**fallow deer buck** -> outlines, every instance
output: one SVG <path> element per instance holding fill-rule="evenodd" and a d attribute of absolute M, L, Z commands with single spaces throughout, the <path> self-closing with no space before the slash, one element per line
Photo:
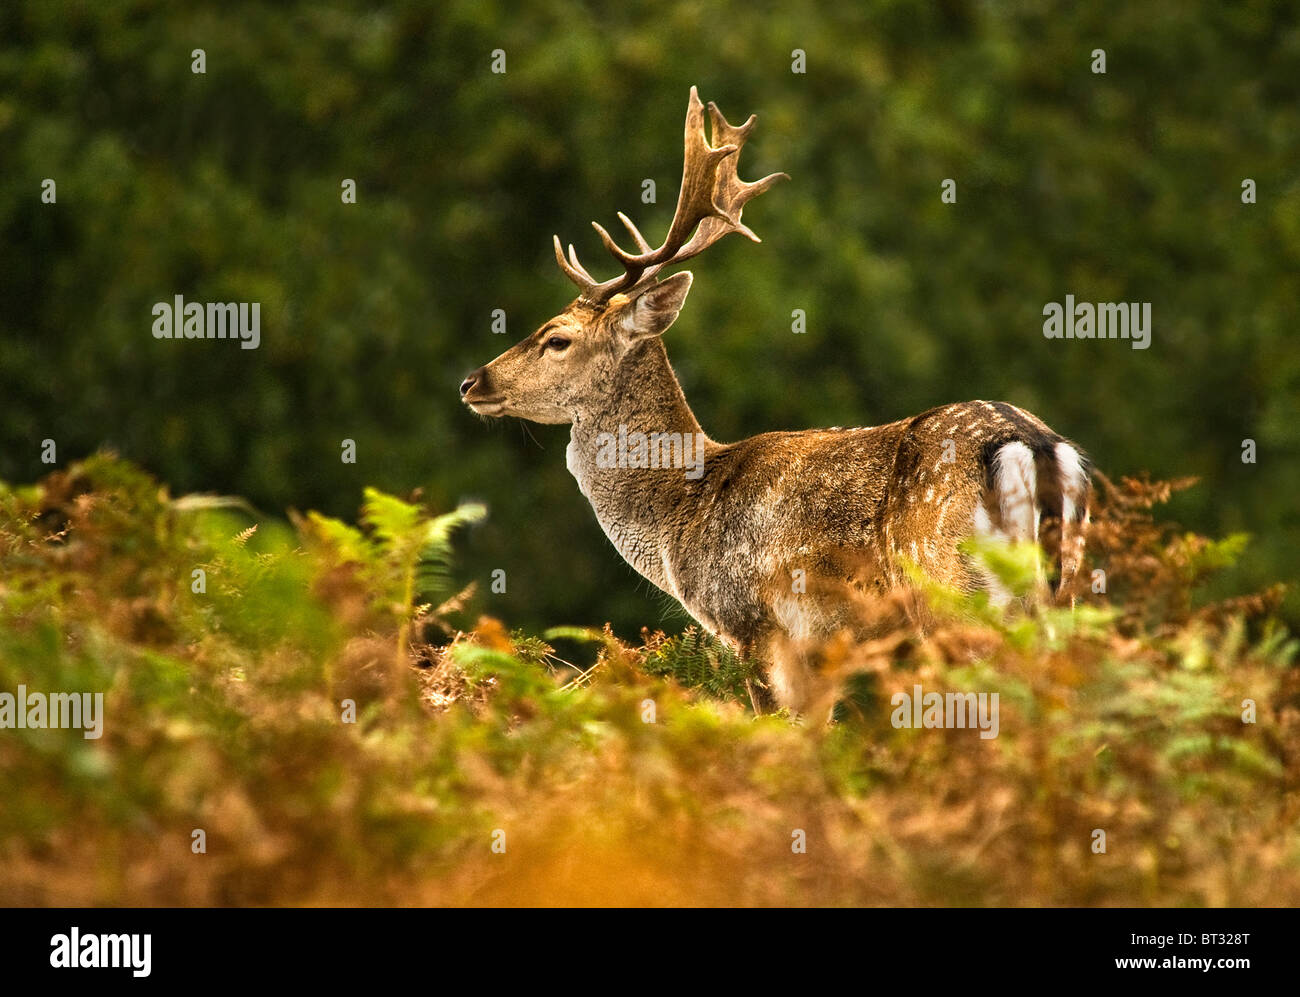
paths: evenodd
<path fill-rule="evenodd" d="M 459 390 L 474 413 L 572 425 L 566 463 L 612 544 L 639 573 L 680 602 L 694 618 L 762 668 L 767 680 L 754 699 L 800 711 L 810 704 L 816 678 L 799 649 L 850 624 L 844 594 L 883 592 L 908 584 L 907 561 L 941 582 L 1006 598 L 999 584 L 957 545 L 971 535 L 1035 542 L 1043 548 L 1051 573 L 1051 592 L 1062 600 L 1082 557 L 1090 491 L 1088 465 L 1080 450 L 1029 413 L 1006 403 L 977 401 L 947 405 L 879 427 L 765 433 L 730 444 L 707 439 L 684 397 L 660 338 L 678 316 L 694 278 L 689 271 L 658 279 L 664 269 L 692 258 L 732 231 L 760 241 L 740 217 L 745 204 L 787 176 L 777 173 L 751 183 L 738 179 L 737 160 L 756 118 L 733 128 L 711 102 L 712 141 L 706 136 L 702 104 L 693 86 L 686 116 L 683 178 L 675 214 L 662 245 L 652 248 L 630 219 L 618 213 L 637 249 L 628 253 L 597 223 L 593 227 L 624 272 L 600 283 L 584 268 L 570 244 L 567 260 L 555 237 L 556 262 L 582 292 L 567 308 L 517 345 L 467 376 Z M 611 460 L 613 441 L 638 441 L 628 459 Z M 672 448 L 667 461 L 649 446 Z"/>

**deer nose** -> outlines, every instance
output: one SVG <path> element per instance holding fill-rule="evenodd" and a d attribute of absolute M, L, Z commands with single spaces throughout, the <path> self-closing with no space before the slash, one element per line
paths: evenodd
<path fill-rule="evenodd" d="M 464 397 L 478 382 L 481 373 L 481 369 L 470 372 L 463 381 L 460 386 L 460 396 Z"/>

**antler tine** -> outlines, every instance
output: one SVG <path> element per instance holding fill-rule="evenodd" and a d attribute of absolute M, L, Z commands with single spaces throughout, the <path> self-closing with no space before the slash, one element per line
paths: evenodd
<path fill-rule="evenodd" d="M 573 264 L 566 260 L 558 234 L 553 236 L 553 242 L 555 257 L 563 273 L 580 288 L 584 297 L 598 286 L 590 275 L 577 261 L 576 254 L 573 255 Z M 573 253 L 571 245 L 569 253 Z"/>
<path fill-rule="evenodd" d="M 624 275 L 606 283 L 612 288 L 619 285 L 628 286 L 634 283 L 648 264 L 644 262 L 654 251 L 648 242 L 625 214 L 618 211 L 618 216 L 631 235 L 640 251 L 638 254 L 629 254 L 619 247 L 605 228 L 593 220 L 592 225 L 599 235 L 608 252 L 624 267 Z"/>
<path fill-rule="evenodd" d="M 623 266 L 626 274 L 637 267 L 639 256 L 634 254 L 630 254 L 621 249 L 613 239 L 605 228 L 597 222 L 593 221 L 592 226 L 598 234 L 607 251 Z"/>
<path fill-rule="evenodd" d="M 720 111 L 715 102 L 710 101 L 707 106 L 711 121 L 713 141 L 725 144 L 734 144 L 739 149 L 744 144 L 757 121 L 757 114 L 752 114 L 741 126 L 731 126 Z"/>
<path fill-rule="evenodd" d="M 720 215 L 714 196 L 719 168 L 727 156 L 736 151 L 738 147 L 729 145 L 715 147 L 710 144 L 704 128 L 704 107 L 699 98 L 697 88 L 692 87 L 684 131 L 684 162 L 682 183 L 673 220 L 663 244 L 656 249 L 652 249 L 624 216 L 624 224 L 630 228 L 641 252 L 634 254 L 622 250 L 600 223 L 592 222 L 607 251 L 624 267 L 629 286 L 636 283 L 648 267 L 665 262 L 679 249 L 703 219 Z"/>
<path fill-rule="evenodd" d="M 737 171 L 740 151 L 756 123 L 758 117 L 752 114 L 741 126 L 731 126 L 714 103 L 710 101 L 708 108 L 712 122 L 714 140 L 736 145 L 738 151 L 720 166 L 715 198 L 724 217 L 705 219 L 691 240 L 675 256 L 672 262 L 683 261 L 701 252 L 730 232 L 734 231 L 757 243 L 762 241 L 741 219 L 744 205 L 782 180 L 790 178 L 784 173 L 775 173 L 753 182 L 740 181 Z"/>
<path fill-rule="evenodd" d="M 726 157 L 737 151 L 739 146 L 724 144 L 716 147 L 711 145 L 705 133 L 703 107 L 696 88 L 692 85 L 684 134 L 685 153 L 682 184 L 675 213 L 668 234 L 659 250 L 654 251 L 656 257 L 671 257 L 673 251 L 681 246 L 700 221 L 709 217 L 723 217 L 715 202 L 714 195 L 719 169 Z"/>
<path fill-rule="evenodd" d="M 570 263 L 579 274 L 593 285 L 597 283 L 595 280 L 580 262 L 572 243 L 568 244 L 568 258 Z"/>
<path fill-rule="evenodd" d="M 627 215 L 620 211 L 618 216 L 633 238 L 639 249 L 643 252 L 649 252 L 652 248 Z"/>
<path fill-rule="evenodd" d="M 705 132 L 703 106 L 695 86 L 691 88 L 684 131 L 684 154 L 683 177 L 674 216 L 663 244 L 653 249 L 634 224 L 622 211 L 617 214 L 635 243 L 638 253 L 624 251 L 600 223 L 592 223 L 608 253 L 623 267 L 623 275 L 598 284 L 584 268 L 570 245 L 568 261 L 563 258 L 557 236 L 555 240 L 556 257 L 564 273 L 581 289 L 583 299 L 598 303 L 619 292 L 651 283 L 662 267 L 694 256 L 731 231 L 736 231 L 757 242 L 759 238 L 739 220 L 744 204 L 787 176 L 779 172 L 752 183 L 739 180 L 736 170 L 740 150 L 757 120 L 753 114 L 741 127 L 730 126 L 712 102 L 708 105 L 713 130 L 712 143 Z"/>

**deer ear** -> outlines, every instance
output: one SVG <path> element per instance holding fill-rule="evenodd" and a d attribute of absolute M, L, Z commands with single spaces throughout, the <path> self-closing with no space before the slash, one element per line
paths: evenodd
<path fill-rule="evenodd" d="M 618 319 L 618 324 L 623 335 L 631 342 L 660 335 L 668 329 L 676 319 L 683 305 L 693 280 L 693 275 L 685 270 L 649 287 L 625 307 Z"/>

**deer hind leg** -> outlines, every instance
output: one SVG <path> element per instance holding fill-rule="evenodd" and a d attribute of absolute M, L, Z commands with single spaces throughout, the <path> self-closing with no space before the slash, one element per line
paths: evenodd
<path fill-rule="evenodd" d="M 778 638 L 771 643 L 770 659 L 768 674 L 772 693 L 777 705 L 786 708 L 792 713 L 801 713 L 805 711 L 812 696 L 813 677 L 806 655 L 796 642 Z"/>
<path fill-rule="evenodd" d="M 794 713 L 806 713 L 809 707 L 822 700 L 831 687 L 822 667 L 826 640 L 839 631 L 846 621 L 844 601 L 849 595 L 842 583 L 816 578 L 813 582 L 813 591 L 799 594 L 783 593 L 773 600 L 771 608 L 777 627 L 767 644 L 768 678 L 776 703 Z"/>
<path fill-rule="evenodd" d="M 814 696 L 817 684 L 809 663 L 807 651 L 818 616 L 807 594 L 781 594 L 770 604 L 774 619 L 769 628 L 746 646 L 745 652 L 748 659 L 758 665 L 764 680 L 761 687 L 751 679 L 748 690 L 756 713 L 771 712 L 784 707 L 793 713 L 803 712 Z"/>
<path fill-rule="evenodd" d="M 772 641 L 770 635 L 765 634 L 751 640 L 735 640 L 733 644 L 746 666 L 745 688 L 755 715 L 760 716 L 774 712 L 778 707 L 772 688 L 770 677 L 771 645 Z"/>
<path fill-rule="evenodd" d="M 754 713 L 759 716 L 772 713 L 783 707 L 793 713 L 801 713 L 811 698 L 813 685 L 811 672 L 806 656 L 797 644 L 782 634 L 774 633 L 749 644 L 741 651 L 744 659 L 755 667 L 746 681 L 746 688 Z"/>
<path fill-rule="evenodd" d="M 1072 583 L 1081 566 L 1090 516 L 1090 498 L 1091 486 L 1088 460 L 1073 446 L 1063 441 L 1056 444 L 1054 455 L 1060 478 L 1061 506 L 1061 532 L 1059 550 L 1059 584 L 1057 590 L 1058 600 L 1073 607 Z"/>
<path fill-rule="evenodd" d="M 759 682 L 753 674 L 746 679 L 746 688 L 754 713 L 759 716 L 773 713 L 783 708 L 794 714 L 805 713 L 817 687 L 807 653 L 787 638 L 778 634 L 753 646 L 746 658 L 756 666 L 755 671 L 764 678 Z"/>
<path fill-rule="evenodd" d="M 769 596 L 768 609 L 771 615 L 761 628 L 754 631 L 746 639 L 734 641 L 740 653 L 750 667 L 746 687 L 755 714 L 760 715 L 784 708 L 796 713 L 803 709 L 811 697 L 812 679 L 803 649 L 812 633 L 817 616 L 810 594 L 785 592 L 782 586 Z"/>

